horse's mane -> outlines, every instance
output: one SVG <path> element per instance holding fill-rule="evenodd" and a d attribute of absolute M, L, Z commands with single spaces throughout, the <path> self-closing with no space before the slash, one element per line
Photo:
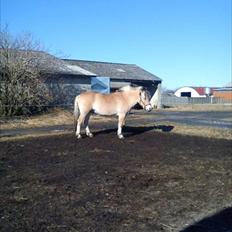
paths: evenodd
<path fill-rule="evenodd" d="M 142 87 L 138 86 L 135 87 L 130 85 L 128 85 L 126 86 L 121 87 L 118 91 L 120 92 L 124 92 L 129 91 L 134 89 L 134 90 Z"/>

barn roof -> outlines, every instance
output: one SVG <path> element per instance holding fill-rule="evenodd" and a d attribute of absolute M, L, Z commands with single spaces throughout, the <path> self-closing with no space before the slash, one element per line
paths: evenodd
<path fill-rule="evenodd" d="M 46 52 L 42 51 L 29 50 L 13 49 L 9 49 L 5 50 L 0 48 L 0 57 L 1 61 L 4 61 L 6 56 L 13 62 L 19 60 L 23 60 L 27 61 L 33 68 L 33 65 L 37 67 L 43 72 L 51 74 L 69 74 L 73 75 L 92 76 L 96 76 L 96 74 L 90 72 L 80 67 L 70 65 L 66 62 L 65 61 Z"/>
<path fill-rule="evenodd" d="M 205 95 L 206 87 L 190 87 L 194 89 L 198 92 L 199 95 Z"/>
<path fill-rule="evenodd" d="M 37 64 L 39 64 L 41 71 L 44 71 L 45 73 L 56 74 L 62 75 L 63 74 L 83 76 L 100 76 L 109 77 L 113 79 L 131 80 L 144 81 L 157 81 L 161 82 L 160 78 L 134 64 L 128 64 L 116 63 L 93 61 L 79 60 L 65 59 L 61 59 L 54 56 L 46 52 L 41 51 L 25 50 L 11 49 L 10 51 L 16 59 L 20 59 L 25 58 L 32 60 Z"/>
<path fill-rule="evenodd" d="M 158 77 L 149 72 L 134 64 L 129 64 L 115 63 L 105 62 L 93 61 L 79 60 L 63 59 L 63 61 L 69 65 L 76 66 L 88 71 L 89 72 L 96 74 L 96 76 L 100 76 L 109 77 L 113 79 L 123 79 L 149 81 L 160 81 L 162 80 Z"/>
<path fill-rule="evenodd" d="M 232 87 L 219 87 L 221 88 L 216 88 L 212 90 L 218 92 L 232 91 Z"/>
<path fill-rule="evenodd" d="M 40 64 L 41 71 L 44 71 L 45 73 L 58 74 L 60 75 L 65 74 L 77 75 L 86 76 L 96 76 L 96 74 L 90 72 L 80 67 L 71 65 L 66 62 L 65 61 L 46 52 L 40 51 L 31 51 L 19 50 L 18 52 L 22 54 L 26 57 L 30 56 L 34 56 L 35 60 L 37 60 Z"/>

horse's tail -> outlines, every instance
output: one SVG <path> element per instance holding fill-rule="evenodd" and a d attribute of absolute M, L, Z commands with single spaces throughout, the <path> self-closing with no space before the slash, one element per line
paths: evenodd
<path fill-rule="evenodd" d="M 78 97 L 80 96 L 76 96 L 74 103 L 74 132 L 76 132 L 77 125 L 77 121 L 80 115 L 80 113 L 78 103 Z"/>

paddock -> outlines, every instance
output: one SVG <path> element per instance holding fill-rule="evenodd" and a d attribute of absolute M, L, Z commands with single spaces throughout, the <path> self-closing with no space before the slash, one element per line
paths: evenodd
<path fill-rule="evenodd" d="M 155 127 L 143 125 L 133 126 L 128 125 L 125 131 L 126 140 L 119 140 L 115 135 L 116 129 L 99 130 L 94 138 L 84 138 L 78 141 L 73 134 L 57 135 L 12 141 L 1 142 L 0 164 L 0 193 L 1 197 L 0 206 L 0 226 L 2 231 L 97 231 L 189 231 L 215 231 L 229 231 L 232 227 L 231 221 L 232 211 L 231 205 L 232 173 L 231 140 L 206 138 L 168 133 L 168 125 L 161 126 L 166 133 L 159 133 Z"/>

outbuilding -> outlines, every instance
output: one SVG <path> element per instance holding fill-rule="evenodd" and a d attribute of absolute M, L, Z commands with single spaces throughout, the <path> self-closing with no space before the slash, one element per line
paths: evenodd
<path fill-rule="evenodd" d="M 109 79 L 109 92 L 113 92 L 118 89 L 126 85 L 131 84 L 141 85 L 147 88 L 152 95 L 154 93 L 158 84 L 161 83 L 161 79 L 147 71 L 138 66 L 134 64 L 113 63 L 109 62 L 92 61 L 80 60 L 76 60 L 64 59 L 65 63 L 70 67 L 79 69 L 86 70 L 92 74 L 99 79 L 104 78 Z"/>
<path fill-rule="evenodd" d="M 178 89 L 177 89 L 174 94 L 175 96 L 180 97 L 190 97 L 194 98 L 205 97 L 212 95 L 213 91 L 214 88 L 204 87 L 182 87 Z"/>
<path fill-rule="evenodd" d="M 222 88 L 218 88 L 214 89 L 213 94 L 213 96 L 224 100 L 229 102 L 232 103 L 232 87 L 224 87 Z"/>
<path fill-rule="evenodd" d="M 73 104 L 74 97 L 84 91 L 90 91 L 90 90 L 104 93 L 108 93 L 113 92 L 126 85 L 138 85 L 146 87 L 152 97 L 158 88 L 159 91 L 162 80 L 159 77 L 149 72 L 134 64 L 128 64 L 105 62 L 80 60 L 62 59 L 63 64 L 61 69 L 52 76 L 47 83 L 55 96 L 56 102 L 59 102 L 61 104 Z M 154 104 L 158 105 L 157 100 Z"/>
<path fill-rule="evenodd" d="M 51 102 L 54 106 L 63 105 L 73 105 L 74 99 L 77 95 L 84 91 L 95 91 L 103 93 L 108 93 L 113 92 L 126 85 L 132 85 L 132 84 L 146 87 L 153 99 L 153 105 L 158 105 L 160 98 L 158 98 L 160 91 L 161 79 L 155 75 L 134 64 L 127 64 L 106 62 L 81 60 L 63 59 L 58 58 L 48 53 L 39 51 L 15 50 L 11 50 L 18 59 L 26 58 L 24 59 L 30 59 L 40 71 L 41 77 L 45 86 L 49 90 L 51 98 Z"/>

